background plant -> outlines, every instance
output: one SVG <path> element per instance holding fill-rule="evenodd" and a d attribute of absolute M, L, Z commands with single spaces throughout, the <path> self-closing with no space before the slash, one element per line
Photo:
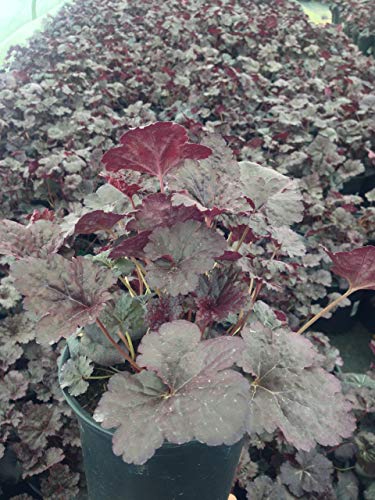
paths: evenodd
<path fill-rule="evenodd" d="M 185 124 L 193 134 L 199 135 L 202 130 L 217 130 L 227 136 L 239 157 L 257 161 L 301 178 L 305 202 L 304 222 L 295 227 L 312 257 L 299 257 L 307 267 L 300 268 L 298 277 L 284 272 L 278 282 L 286 284 L 282 293 L 266 292 L 276 309 L 290 309 L 289 318 L 297 327 L 301 318 L 319 311 L 328 287 L 335 295 L 339 290 L 325 270 L 317 272 L 328 264 L 321 242 L 332 251 L 345 251 L 373 240 L 371 192 L 366 193 L 358 182 L 360 196 L 338 194 L 347 180 L 364 169 L 369 173 L 373 167 L 372 120 L 372 97 L 373 62 L 360 56 L 343 33 L 332 27 L 312 27 L 295 4 L 287 2 L 253 2 L 251 11 L 238 2 L 236 7 L 222 2 L 223 15 L 215 14 L 215 5 L 195 10 L 187 3 L 184 10 L 173 2 L 164 3 L 157 13 L 152 2 L 135 10 L 110 2 L 98 8 L 92 0 L 65 8 L 27 48 L 14 48 L 15 61 L 7 65 L 11 72 L 1 74 L 0 127 L 2 216 L 25 222 L 36 207 L 41 212 L 47 207 L 61 214 L 77 210 L 86 194 L 97 189 L 100 156 L 125 129 L 159 119 L 173 119 Z M 2 320 L 4 363 L 10 369 L 29 377 L 28 344 L 21 344 L 17 333 L 25 322 L 9 317 L 21 311 L 19 297 L 7 275 L 7 259 L 3 258 L 0 297 Z M 32 382 L 25 396 L 4 405 L 22 413 L 26 400 L 44 391 L 47 402 L 62 409 L 64 424 L 47 438 L 47 448 L 39 447 L 37 453 L 18 455 L 23 467 L 32 470 L 32 461 L 42 466 L 47 449 L 61 447 L 61 436 L 71 432 L 71 421 L 61 403 L 54 373 L 46 359 L 39 366 L 41 382 Z M 5 443 L 17 441 L 19 422 L 15 419 L 7 427 Z M 78 449 L 73 447 L 65 460 L 71 466 L 79 461 L 68 458 Z M 44 360 L 50 351 L 38 349 L 37 358 Z M 269 275 L 280 277 L 273 268 Z M 48 412 L 44 404 L 39 411 Z M 69 469 L 58 471 L 67 475 Z"/>

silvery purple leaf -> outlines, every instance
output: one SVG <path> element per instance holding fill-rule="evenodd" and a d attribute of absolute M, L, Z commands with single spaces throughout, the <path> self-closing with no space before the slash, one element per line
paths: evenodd
<path fill-rule="evenodd" d="M 95 419 L 102 422 L 103 428 L 116 428 L 113 440 L 114 454 L 121 455 L 127 463 L 144 464 L 165 441 L 180 444 L 195 440 L 211 445 L 232 444 L 240 439 L 243 434 L 248 407 L 248 383 L 240 373 L 230 369 L 242 347 L 242 340 L 238 338 L 223 337 L 206 341 L 200 341 L 201 334 L 197 326 L 184 320 L 164 324 L 158 332 L 149 332 L 143 339 L 139 348 L 140 354 L 136 361 L 148 370 L 134 375 L 127 373 L 117 374 L 110 379 L 107 392 L 103 395 L 95 412 Z"/>

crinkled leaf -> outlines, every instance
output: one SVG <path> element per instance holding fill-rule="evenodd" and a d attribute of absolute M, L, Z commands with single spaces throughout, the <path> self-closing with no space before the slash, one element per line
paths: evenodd
<path fill-rule="evenodd" d="M 113 212 L 117 214 L 125 214 L 130 211 L 131 207 L 129 200 L 125 195 L 113 186 L 109 184 L 105 184 L 99 187 L 96 192 L 89 195 L 84 199 L 84 205 L 88 208 L 92 210 L 101 210 L 105 212 Z"/>
<path fill-rule="evenodd" d="M 344 278 L 349 282 L 350 288 L 353 291 L 362 289 L 375 290 L 375 246 L 366 246 L 347 252 L 339 252 L 333 253 L 328 250 L 326 250 L 334 265 L 331 269 L 332 272 Z"/>
<path fill-rule="evenodd" d="M 249 198 L 254 205 L 256 211 L 259 211 L 265 214 L 270 224 L 276 226 L 289 226 L 296 222 L 301 222 L 303 215 L 303 210 L 302 197 L 295 181 L 273 170 L 251 162 L 244 161 L 240 163 L 241 179 L 245 188 L 244 194 Z"/>
<path fill-rule="evenodd" d="M 40 405 L 29 401 L 22 407 L 23 418 L 18 428 L 18 433 L 23 443 L 27 444 L 32 450 L 37 450 L 46 447 L 48 437 L 57 434 L 62 425 L 60 412 L 58 408 L 48 404 Z"/>
<path fill-rule="evenodd" d="M 67 465 L 63 464 L 58 464 L 51 468 L 47 477 L 42 478 L 41 483 L 41 490 L 44 500 L 69 500 L 77 498 L 79 493 L 79 488 L 78 486 L 80 477 L 79 473 L 71 471 Z"/>
<path fill-rule="evenodd" d="M 62 388 L 68 388 L 68 392 L 73 396 L 77 396 L 86 392 L 89 385 L 85 379 L 91 375 L 94 369 L 94 367 L 89 359 L 85 356 L 80 356 L 70 359 L 65 362 L 60 372 L 60 382 Z"/>
<path fill-rule="evenodd" d="M 183 312 L 183 309 L 181 305 L 178 297 L 173 297 L 166 295 L 149 300 L 146 306 L 146 310 L 145 321 L 146 325 L 152 330 L 157 330 L 163 323 L 167 323 L 179 319 Z"/>
<path fill-rule="evenodd" d="M 149 241 L 149 236 L 151 233 L 151 231 L 143 231 L 137 235 L 123 239 L 118 240 L 108 256 L 112 259 L 115 259 L 123 257 L 128 257 L 143 258 L 144 254 L 143 250 Z"/>
<path fill-rule="evenodd" d="M 194 290 L 198 286 L 199 275 L 210 270 L 214 266 L 215 258 L 221 255 L 225 250 L 227 246 L 225 238 L 215 231 L 196 221 L 180 222 L 169 228 L 157 228 L 149 237 L 149 242 L 145 248 L 146 257 L 153 262 L 147 266 L 147 278 L 150 285 L 166 291 L 172 296 L 183 295 Z"/>
<path fill-rule="evenodd" d="M 111 229 L 115 224 L 125 217 L 125 215 L 118 214 L 110 212 L 105 212 L 102 210 L 96 210 L 96 211 L 88 213 L 82 216 L 78 221 L 75 226 L 74 234 L 91 234 L 97 231 L 107 231 Z"/>
<path fill-rule="evenodd" d="M 262 323 L 266 327 L 272 329 L 272 330 L 281 327 L 282 323 L 277 317 L 277 316 L 270 306 L 261 300 L 257 300 L 254 305 L 253 311 L 258 321 Z"/>
<path fill-rule="evenodd" d="M 202 215 L 196 207 L 187 207 L 183 205 L 179 206 L 172 206 L 170 197 L 160 193 L 154 193 L 143 199 L 141 207 L 134 213 L 134 219 L 127 224 L 127 229 L 137 231 L 152 230 L 158 226 L 169 227 L 179 222 L 184 222 L 188 220 L 195 220 L 202 221 L 203 219 Z"/>
<path fill-rule="evenodd" d="M 294 458 L 294 464 L 288 461 L 282 464 L 280 470 L 280 478 L 283 483 L 287 485 L 291 492 L 297 496 L 300 497 L 306 493 L 322 493 L 331 485 L 331 477 L 334 469 L 331 461 L 315 450 L 309 452 L 299 451 Z"/>
<path fill-rule="evenodd" d="M 176 174 L 171 174 L 168 178 L 168 188 L 176 192 L 173 196 L 173 205 L 183 204 L 188 206 L 194 205 L 202 211 L 208 210 L 218 213 L 225 211 L 235 213 L 249 210 L 249 206 L 243 196 L 244 189 L 240 180 L 240 170 L 238 164 L 233 157 L 233 153 L 221 137 L 206 138 L 204 143 L 213 149 L 213 154 L 208 158 L 199 162 L 195 161 L 186 161 Z"/>
<path fill-rule="evenodd" d="M 246 345 L 238 364 L 246 371 L 255 377 L 251 387 L 252 397 L 248 422 L 248 433 L 252 434 L 271 433 L 280 429 L 288 442 L 297 448 L 308 451 L 318 443 L 322 445 L 336 445 L 345 437 L 349 437 L 354 429 L 355 425 L 353 418 L 349 413 L 350 405 L 341 393 L 341 387 L 338 379 L 319 367 L 320 358 L 310 342 L 301 336 L 283 329 L 271 330 L 256 322 L 243 330 L 242 334 Z"/>
<path fill-rule="evenodd" d="M 188 143 L 188 137 L 185 128 L 180 125 L 170 122 L 158 122 L 142 128 L 135 128 L 125 133 L 120 139 L 121 145 L 106 152 L 102 159 L 108 171 L 115 172 L 122 169 L 129 169 L 155 176 L 162 180 L 166 173 L 178 166 L 186 159 L 194 159 L 198 160 L 208 157 L 212 152 L 210 148 L 204 146 Z"/>
<path fill-rule="evenodd" d="M 48 220 L 40 220 L 27 226 L 18 223 L 11 220 L 4 219 L 0 221 L 0 254 L 21 258 L 32 256 L 33 257 L 44 257 L 49 254 L 57 252 L 64 242 L 59 226 Z"/>
<path fill-rule="evenodd" d="M 67 337 L 75 331 L 77 327 L 94 322 L 97 317 L 111 296 L 108 290 L 114 283 L 116 279 L 110 271 L 95 264 L 91 261 L 82 257 L 77 257 L 70 261 L 60 255 L 56 254 L 43 259 L 30 258 L 15 262 L 11 267 L 11 274 L 15 281 L 15 285 L 25 297 L 24 304 L 27 309 L 36 314 L 40 318 L 37 327 L 40 340 L 44 342 L 54 342 L 63 336 Z"/>
<path fill-rule="evenodd" d="M 248 383 L 241 374 L 230 369 L 242 347 L 241 339 L 222 337 L 213 340 L 201 341 L 199 327 L 189 322 L 181 320 L 165 324 L 160 328 L 159 332 L 151 332 L 144 337 L 139 349 L 141 354 L 136 361 L 149 370 L 133 375 L 126 373 L 117 374 L 110 379 L 107 392 L 103 395 L 95 412 L 95 419 L 102 422 L 103 428 L 116 428 L 113 440 L 113 450 L 116 455 L 121 455 L 127 463 L 144 464 L 165 441 L 181 444 L 195 439 L 210 445 L 231 444 L 239 440 L 243 434 L 248 402 Z M 236 407 L 236 413 L 231 410 Z"/>
<path fill-rule="evenodd" d="M 0 401 L 7 402 L 7 403 L 11 400 L 16 400 L 21 398 L 25 396 L 28 385 L 28 381 L 23 375 L 22 371 L 12 370 L 1 377 L 0 382 Z"/>
<path fill-rule="evenodd" d="M 279 249 L 279 253 L 288 255 L 290 257 L 300 257 L 306 254 L 306 249 L 304 243 L 302 239 L 297 233 L 293 231 L 288 227 L 284 226 L 272 228 L 271 237 L 277 242 Z"/>
<path fill-rule="evenodd" d="M 245 283 L 241 281 L 241 275 L 239 271 L 233 268 L 226 267 L 222 268 L 215 268 L 207 275 L 200 275 L 196 302 L 198 309 L 196 316 L 196 322 L 203 328 L 214 321 L 218 322 L 224 320 L 231 313 L 238 313 L 245 303 L 248 298 L 247 287 Z"/>
<path fill-rule="evenodd" d="M 281 484 L 272 480 L 269 476 L 261 475 L 253 481 L 249 482 L 247 489 L 247 500 L 288 500 L 289 496 L 287 491 L 285 487 Z"/>

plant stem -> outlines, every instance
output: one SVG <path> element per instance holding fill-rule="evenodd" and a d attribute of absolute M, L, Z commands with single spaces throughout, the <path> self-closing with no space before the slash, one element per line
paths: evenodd
<path fill-rule="evenodd" d="M 97 318 L 96 321 L 97 324 L 101 330 L 110 342 L 116 349 L 131 365 L 135 371 L 139 372 L 142 370 L 129 355 L 119 346 L 111 336 L 106 328 L 99 318 Z"/>
<path fill-rule="evenodd" d="M 147 294 L 151 294 L 151 290 L 147 282 L 143 273 L 144 273 L 144 269 L 142 269 L 142 266 L 137 262 L 135 258 L 131 258 L 131 260 L 134 264 L 136 267 L 137 274 L 142 286 L 144 285 L 146 289 L 146 292 Z"/>
<path fill-rule="evenodd" d="M 125 335 L 128 342 L 129 347 L 130 351 L 130 354 L 133 360 L 135 359 L 135 352 L 134 348 L 130 335 L 128 331 L 125 331 Z"/>
<path fill-rule="evenodd" d="M 126 276 L 125 278 L 121 276 L 119 278 L 120 280 L 128 290 L 131 297 L 136 297 L 137 295 L 136 293 L 131 286 L 128 278 Z"/>
<path fill-rule="evenodd" d="M 160 189 L 162 194 L 166 193 L 165 192 L 164 188 L 163 179 L 162 175 L 158 176 L 158 177 L 160 185 Z"/>
<path fill-rule="evenodd" d="M 244 241 L 250 229 L 249 227 L 246 227 L 242 235 L 235 248 L 235 252 L 236 251 L 238 252 Z"/>
<path fill-rule="evenodd" d="M 328 312 L 334 307 L 338 305 L 341 301 L 348 297 L 354 290 L 353 291 L 350 287 L 345 293 L 333 301 L 329 304 L 312 318 L 303 325 L 297 332 L 297 334 L 301 334 L 313 324 L 321 317 Z"/>
<path fill-rule="evenodd" d="M 83 377 L 85 381 L 86 380 L 95 380 L 108 379 L 112 377 L 113 375 L 113 374 L 111 375 L 99 376 L 95 376 Z"/>

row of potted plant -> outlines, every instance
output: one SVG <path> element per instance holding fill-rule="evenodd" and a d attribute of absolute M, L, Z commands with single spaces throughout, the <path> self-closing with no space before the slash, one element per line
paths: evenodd
<path fill-rule="evenodd" d="M 359 196 L 338 193 L 352 176 L 366 170 L 367 186 L 373 162 L 371 139 L 373 64 L 356 53 L 348 40 L 333 27 L 323 30 L 311 26 L 296 6 L 286 2 L 254 2 L 250 12 L 243 3 L 220 2 L 221 15 L 215 2 L 210 6 L 166 2 L 156 10 L 153 4 L 128 8 L 113 1 L 99 8 L 92 0 L 67 7 L 27 49 L 15 48 L 16 60 L 8 66 L 12 72 L 1 74 L 1 98 L 0 147 L 4 158 L 1 165 L 1 209 L 4 216 L 26 223 L 71 214 L 64 222 L 69 229 L 89 209 L 117 211 L 123 200 L 103 188 L 98 196 L 92 194 L 103 181 L 100 176 L 102 151 L 113 146 L 123 130 L 161 118 L 183 122 L 198 143 L 205 131 L 220 131 L 238 156 L 299 177 L 304 206 L 303 220 L 293 227 L 303 245 L 283 245 L 278 263 L 268 264 L 275 249 L 266 238 L 254 240 L 252 263 L 266 282 L 257 299 L 285 312 L 293 328 L 322 309 L 322 301 L 334 300 L 340 291 L 337 280 L 332 284 L 326 253 L 321 248 L 322 243 L 332 252 L 347 251 L 373 240 L 371 190 L 358 183 Z M 1 257 L 0 303 L 2 310 L 0 359 L 2 374 L 9 374 L 1 406 L 5 421 L 1 432 L 7 460 L 19 460 L 24 479 L 42 477 L 42 496 L 57 495 L 61 478 L 66 478 L 65 491 L 78 496 L 79 443 L 55 379 L 57 350 L 36 344 L 32 320 L 22 312 L 21 296 L 8 274 L 9 257 Z M 333 355 L 325 338 L 311 338 L 330 360 Z M 87 252 L 87 236 L 75 238 L 75 253 Z M 259 469 L 274 479 L 278 469 Z M 276 443 L 270 445 L 276 457 L 280 461 Z M 233 232 L 231 240 L 239 242 L 242 236 Z M 247 45 L 243 45 L 244 33 L 248 28 Z M 27 415 L 27 426 L 19 414 Z"/>
<path fill-rule="evenodd" d="M 302 198 L 295 181 L 271 169 L 246 161 L 237 163 L 222 138 L 208 135 L 201 145 L 190 143 L 185 128 L 171 122 L 160 122 L 124 133 L 119 145 L 103 155 L 107 183 L 86 198 L 81 216 L 73 220 L 70 215 L 62 218 L 50 211 L 36 212 L 28 227 L 7 219 L 1 220 L 0 253 L 8 258 L 11 279 L 24 298 L 24 306 L 38 343 L 46 345 L 68 338 L 68 347 L 62 355 L 60 385 L 68 390 L 67 400 L 79 417 L 89 494 L 92 499 L 123 498 L 123 492 L 135 500 L 153 492 L 154 498 L 192 498 L 198 488 L 203 499 L 227 499 L 246 432 L 252 441 L 277 435 L 280 442 L 299 450 L 295 458 L 298 466 L 285 462 L 274 485 L 260 476 L 249 488 L 249 499 L 263 480 L 262 487 L 299 496 L 305 492 L 329 494 L 328 481 L 306 480 L 298 467 L 315 468 L 327 479 L 332 472 L 329 462 L 313 449 L 317 446 L 337 446 L 356 429 L 350 399 L 342 394 L 340 382 L 324 366 L 326 360 L 303 334 L 323 313 L 319 313 L 294 332 L 287 327 L 287 315 L 258 300 L 261 290 L 278 286 L 267 278 L 267 265 L 293 265 L 293 256 L 304 243 L 290 227 L 303 218 Z M 334 265 L 331 270 L 348 281 L 348 290 L 327 307 L 327 311 L 359 289 L 375 290 L 375 246 L 366 246 L 349 252 L 327 253 Z M 261 240 L 274 249 L 271 257 L 263 260 L 261 269 L 255 256 Z M 5 377 L 9 392 L 18 375 L 10 372 Z M 28 331 L 20 342 L 30 340 Z M 133 466 L 124 466 L 118 456 Z"/>

